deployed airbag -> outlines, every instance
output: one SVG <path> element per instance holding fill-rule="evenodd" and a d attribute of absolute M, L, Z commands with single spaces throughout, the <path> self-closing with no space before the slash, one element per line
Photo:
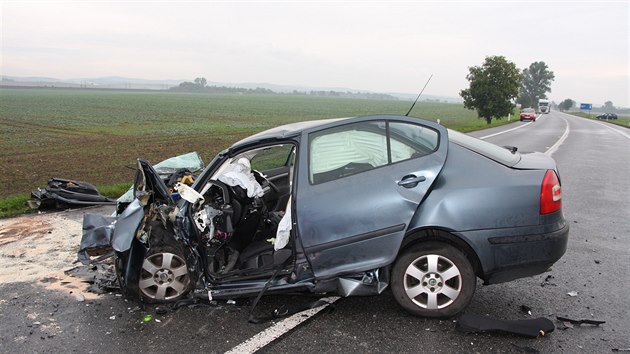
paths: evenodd
<path fill-rule="evenodd" d="M 262 197 L 264 193 L 262 186 L 257 182 L 251 170 L 249 161 L 245 158 L 241 158 L 235 163 L 229 164 L 218 178 L 218 180 L 230 186 L 239 186 L 247 191 L 247 195 L 249 198 L 258 197 Z"/>

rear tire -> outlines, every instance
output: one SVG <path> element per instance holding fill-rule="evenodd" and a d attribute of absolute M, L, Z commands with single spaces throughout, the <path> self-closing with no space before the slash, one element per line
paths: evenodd
<path fill-rule="evenodd" d="M 411 314 L 424 317 L 443 318 L 452 317 L 466 308 L 472 299 L 476 286 L 476 278 L 470 262 L 462 252 L 450 245 L 439 242 L 422 242 L 412 246 L 401 255 L 396 262 L 392 271 L 392 291 L 398 304 Z"/>

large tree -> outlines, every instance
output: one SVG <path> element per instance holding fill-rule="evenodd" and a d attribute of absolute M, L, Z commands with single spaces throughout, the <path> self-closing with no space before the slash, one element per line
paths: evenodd
<path fill-rule="evenodd" d="M 555 77 L 554 73 L 548 69 L 548 65 L 543 61 L 531 63 L 529 67 L 523 70 L 522 74 L 523 78 L 517 102 L 521 104 L 524 107 L 537 107 L 539 99 L 547 99 L 546 93 L 551 91 L 551 84 Z"/>
<path fill-rule="evenodd" d="M 202 88 L 206 87 L 207 81 L 205 77 L 199 77 L 194 79 L 195 84 Z"/>
<path fill-rule="evenodd" d="M 489 125 L 493 119 L 499 119 L 506 116 L 512 112 L 514 107 L 512 100 L 517 97 L 520 84 L 521 84 L 521 75 L 515 64 L 507 60 L 502 56 L 489 56 L 481 66 L 477 66 L 469 67 L 469 73 L 466 77 L 469 82 L 469 88 L 460 91 L 460 95 L 464 100 L 464 106 L 469 109 L 476 109 L 479 118 L 484 118 Z"/>
<path fill-rule="evenodd" d="M 575 104 L 575 101 L 569 98 L 567 98 L 558 105 L 559 110 L 562 111 L 567 111 L 571 109 Z"/>
<path fill-rule="evenodd" d="M 615 112 L 616 110 L 612 101 L 606 101 L 602 107 L 603 110 L 608 113 Z"/>

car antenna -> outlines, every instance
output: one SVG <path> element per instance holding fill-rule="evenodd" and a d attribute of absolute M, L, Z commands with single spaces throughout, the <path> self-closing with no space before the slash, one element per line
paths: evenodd
<path fill-rule="evenodd" d="M 416 103 L 422 94 L 424 90 L 428 84 L 431 79 L 433 75 L 432 73 L 431 75 L 427 81 L 419 94 L 409 110 L 405 115 L 405 116 L 409 116 L 410 113 L 414 107 Z"/>

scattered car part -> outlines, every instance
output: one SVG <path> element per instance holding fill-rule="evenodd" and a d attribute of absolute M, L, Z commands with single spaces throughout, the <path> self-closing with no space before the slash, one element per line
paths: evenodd
<path fill-rule="evenodd" d="M 495 332 L 513 334 L 531 338 L 536 338 L 544 336 L 554 331 L 555 326 L 551 320 L 543 317 L 531 319 L 513 320 L 503 320 L 472 314 L 464 314 L 457 319 L 456 330 L 467 333 L 488 332 Z"/>
<path fill-rule="evenodd" d="M 607 323 L 604 321 L 586 319 L 582 319 L 578 320 L 572 319 L 566 317 L 556 316 L 556 319 L 563 322 L 567 322 L 572 324 L 575 325 L 580 325 L 585 324 L 597 326 Z"/>
<path fill-rule="evenodd" d="M 111 245 L 114 228 L 116 221 L 116 217 L 110 217 L 94 214 L 85 213 L 83 219 L 83 233 L 78 252 L 78 259 L 85 265 L 90 264 L 92 260 L 91 256 L 101 256 L 108 255 L 113 256 L 113 250 Z"/>
<path fill-rule="evenodd" d="M 43 210 L 54 209 L 62 209 L 70 207 L 81 207 L 97 205 L 114 205 L 116 201 L 103 196 L 99 193 L 95 186 L 89 183 L 82 181 L 56 178 L 49 179 L 45 188 L 38 188 L 31 193 L 32 198 L 27 203 L 30 208 Z"/>

